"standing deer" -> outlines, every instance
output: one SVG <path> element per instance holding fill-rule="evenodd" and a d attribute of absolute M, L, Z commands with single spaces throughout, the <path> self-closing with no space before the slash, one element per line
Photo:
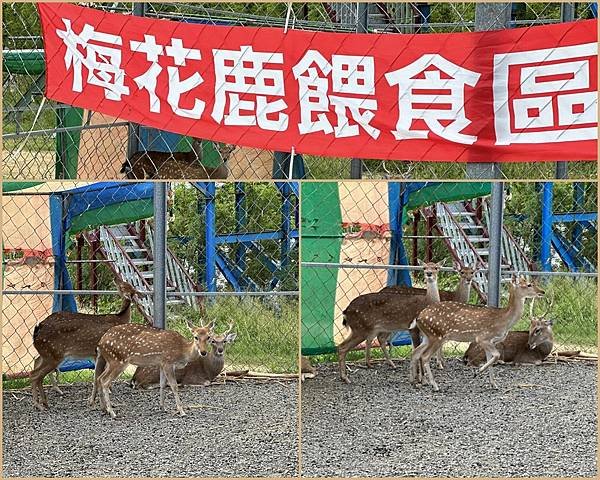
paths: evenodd
<path fill-rule="evenodd" d="M 530 327 L 529 331 L 514 331 L 508 332 L 507 337 L 496 345 L 500 355 L 499 361 L 506 363 L 540 365 L 547 356 L 552 352 L 553 346 L 553 333 L 552 329 L 553 321 L 546 318 L 552 305 L 552 301 L 543 315 L 539 317 L 533 317 L 533 302 L 531 302 Z M 468 365 L 479 366 L 485 362 L 486 358 L 484 350 L 476 343 L 471 343 L 468 348 L 463 357 L 463 361 Z"/>
<path fill-rule="evenodd" d="M 237 334 L 231 331 L 234 324 L 230 324 L 228 330 L 221 334 L 214 334 L 209 340 L 212 349 L 206 357 L 201 357 L 188 363 L 184 368 L 176 370 L 176 379 L 178 384 L 182 386 L 187 385 L 197 385 L 208 386 L 222 371 L 224 367 L 225 357 L 225 346 L 235 340 Z M 148 388 L 159 383 L 160 379 L 160 375 L 159 368 L 152 366 L 138 367 L 131 381 L 131 386 L 135 388 Z"/>
<path fill-rule="evenodd" d="M 455 264 L 455 270 L 460 274 L 459 282 L 455 291 L 451 291 L 443 290 L 439 291 L 440 301 L 454 301 L 464 303 L 469 303 L 470 294 L 473 278 L 476 272 L 475 267 L 466 267 Z M 403 286 L 388 286 L 379 291 L 407 295 L 426 294 L 426 289 Z M 443 352 L 441 348 L 436 353 L 436 361 L 438 368 L 444 369 Z M 392 334 L 389 334 L 382 344 L 390 346 L 390 342 Z M 382 346 L 382 350 L 385 348 Z"/>
<path fill-rule="evenodd" d="M 188 327 L 194 338 L 191 342 L 177 332 L 138 324 L 118 325 L 107 331 L 100 340 L 97 351 L 97 364 L 105 365 L 103 373 L 95 375 L 93 390 L 89 400 L 90 406 L 94 404 L 96 393 L 100 392 L 100 406 L 113 418 L 117 417 L 110 403 L 109 390 L 111 383 L 131 364 L 144 367 L 149 366 L 158 366 L 163 374 L 160 380 L 160 407 L 165 408 L 164 395 L 165 379 L 169 385 L 174 395 L 178 413 L 183 416 L 185 412 L 179 396 L 177 382 L 175 376 L 175 369 L 184 367 L 191 362 L 208 355 L 207 346 L 213 335 L 214 322 L 209 325 L 196 327 L 188 323 Z"/>
<path fill-rule="evenodd" d="M 99 340 L 106 331 L 116 325 L 129 323 L 131 318 L 131 305 L 133 296 L 138 293 L 133 286 L 116 279 L 117 287 L 122 300 L 121 310 L 115 314 L 102 314 L 98 315 L 60 311 L 51 314 L 36 326 L 33 333 L 33 344 L 40 356 L 35 360 L 34 367 L 30 375 L 33 401 L 34 406 L 40 410 L 46 410 L 48 406 L 47 397 L 42 384 L 44 377 L 55 370 L 65 358 L 83 359 L 94 358 Z"/>
<path fill-rule="evenodd" d="M 345 359 L 346 353 L 366 339 L 366 363 L 370 368 L 370 348 L 372 340 L 377 337 L 381 345 L 385 345 L 385 340 L 389 334 L 401 330 L 410 330 L 414 345 L 418 345 L 420 341 L 418 332 L 410 326 L 421 310 L 431 303 L 440 302 L 437 284 L 437 275 L 444 262 L 423 264 L 427 290 L 427 295 L 400 295 L 393 293 L 373 293 L 362 295 L 354 299 L 343 312 L 344 316 L 343 325 L 351 329 L 351 334 L 338 347 L 339 370 L 342 381 L 350 383 L 346 371 Z M 395 367 L 386 349 L 382 349 L 388 363 Z"/>
<path fill-rule="evenodd" d="M 501 357 L 495 345 L 506 338 L 508 330 L 522 317 L 525 299 L 530 298 L 535 298 L 544 296 L 544 291 L 522 278 L 513 280 L 509 288 L 510 292 L 508 306 L 504 308 L 498 308 L 470 305 L 457 302 L 443 302 L 426 307 L 418 316 L 415 323 L 424 336 L 423 343 L 413 351 L 410 368 L 410 383 L 421 382 L 422 370 L 419 368 L 421 364 L 430 383 L 435 391 L 440 390 L 433 377 L 429 363 L 430 356 L 446 342 L 450 340 L 462 342 L 476 342 L 482 347 L 486 355 L 486 363 L 478 369 L 479 374 L 488 369 L 491 386 L 498 388 L 493 376 L 491 366 Z"/>
<path fill-rule="evenodd" d="M 227 179 L 229 172 L 226 164 L 236 145 L 219 144 L 217 150 L 223 163 L 217 167 L 209 167 L 202 164 L 203 154 L 200 139 L 193 139 L 190 152 L 171 152 L 141 151 L 135 153 L 123 163 L 120 172 L 125 174 L 126 178 L 133 179 Z"/>

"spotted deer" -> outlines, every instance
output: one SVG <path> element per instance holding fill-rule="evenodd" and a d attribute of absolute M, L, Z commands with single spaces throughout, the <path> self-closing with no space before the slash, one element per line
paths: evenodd
<path fill-rule="evenodd" d="M 217 150 L 223 162 L 217 167 L 209 167 L 202 164 L 203 152 L 200 139 L 193 139 L 190 152 L 168 152 L 146 151 L 136 152 L 124 162 L 120 172 L 125 174 L 127 179 L 227 179 L 229 172 L 227 166 L 227 161 L 236 147 L 235 145 L 219 144 Z"/>
<path fill-rule="evenodd" d="M 424 371 L 434 391 L 438 391 L 439 387 L 435 381 L 429 363 L 429 359 L 446 341 L 475 342 L 480 345 L 485 352 L 487 362 L 478 369 L 478 374 L 488 370 L 490 382 L 494 388 L 498 388 L 490 367 L 500 358 L 500 354 L 495 345 L 505 339 L 509 330 L 522 316 L 525 300 L 529 298 L 543 297 L 544 293 L 540 288 L 524 279 L 514 279 L 509 288 L 510 293 L 507 307 L 499 308 L 472 305 L 456 302 L 443 302 L 429 306 L 419 313 L 415 323 L 423 335 L 423 343 L 413 351 L 410 368 L 410 383 L 420 383 Z"/>
<path fill-rule="evenodd" d="M 552 303 L 547 308 L 546 312 L 538 317 L 533 317 L 533 301 L 531 304 L 530 327 L 529 331 L 514 331 L 508 332 L 507 337 L 496 345 L 500 355 L 499 361 L 506 363 L 513 363 L 517 365 L 531 364 L 540 365 L 547 356 L 552 352 L 553 346 L 553 333 L 552 329 L 553 321 L 546 318 L 550 310 Z M 467 365 L 476 366 L 482 365 L 486 359 L 484 350 L 476 343 L 471 343 L 462 359 Z"/>
<path fill-rule="evenodd" d="M 42 384 L 44 377 L 48 374 L 55 371 L 61 362 L 66 358 L 81 359 L 94 358 L 99 340 L 107 330 L 116 325 L 129 323 L 131 318 L 131 306 L 133 296 L 139 293 L 129 284 L 116 279 L 117 287 L 122 300 L 121 310 L 115 314 L 90 314 L 61 311 L 52 313 L 36 326 L 33 333 L 33 345 L 39 354 L 34 363 L 34 368 L 30 374 L 33 402 L 34 406 L 40 410 L 46 410 L 48 406 L 48 400 Z"/>
<path fill-rule="evenodd" d="M 420 341 L 418 331 L 410 326 L 421 310 L 431 303 L 440 302 L 437 284 L 438 273 L 443 263 L 424 263 L 420 262 L 424 267 L 424 273 L 427 286 L 427 295 L 399 295 L 395 293 L 373 293 L 362 295 L 354 299 L 343 312 L 344 317 L 343 325 L 351 329 L 351 333 L 338 347 L 339 372 L 342 381 L 350 383 L 346 370 L 345 358 L 346 353 L 366 339 L 366 363 L 370 368 L 370 348 L 372 340 L 377 337 L 382 347 L 389 334 L 401 330 L 410 330 L 414 345 L 418 345 Z M 391 366 L 395 366 L 391 360 L 386 349 L 382 348 L 386 360 Z"/>
<path fill-rule="evenodd" d="M 459 282 L 455 291 L 439 290 L 440 301 L 455 301 L 463 303 L 468 303 L 473 279 L 477 270 L 473 267 L 461 266 L 455 263 L 454 268 L 459 274 Z M 379 291 L 384 292 L 396 293 L 404 295 L 413 295 L 417 294 L 426 295 L 427 289 L 411 287 L 404 286 L 388 286 Z M 441 347 L 436 353 L 436 361 L 438 368 L 444 369 L 443 354 Z M 392 334 L 389 334 L 383 344 L 389 346 Z"/>
<path fill-rule="evenodd" d="M 158 367 L 163 374 L 160 380 L 160 406 L 165 410 L 165 381 L 168 383 L 174 395 L 178 414 L 184 416 L 185 412 L 179 396 L 175 373 L 176 369 L 185 367 L 189 363 L 208 355 L 208 345 L 213 335 L 214 322 L 207 326 L 202 325 L 197 327 L 188 323 L 188 327 L 193 335 L 194 339 L 190 341 L 177 332 L 138 324 L 118 325 L 110 329 L 103 335 L 98 344 L 96 363 L 103 366 L 102 374 L 95 374 L 93 390 L 89 400 L 90 407 L 94 404 L 97 392 L 99 395 L 101 408 L 113 418 L 117 417 L 111 405 L 109 388 L 112 382 L 131 364 L 140 367 L 146 367 L 153 366 Z"/>
<path fill-rule="evenodd" d="M 208 340 L 211 346 L 211 350 L 206 357 L 201 357 L 188 363 L 184 368 L 175 371 L 177 383 L 182 386 L 187 385 L 197 385 L 208 386 L 222 371 L 224 367 L 226 344 L 232 343 L 238 334 L 231 332 L 234 324 L 230 324 L 228 330 L 220 334 L 215 334 Z M 159 368 L 152 366 L 137 367 L 131 382 L 131 386 L 135 388 L 150 388 L 159 383 L 160 377 Z"/>

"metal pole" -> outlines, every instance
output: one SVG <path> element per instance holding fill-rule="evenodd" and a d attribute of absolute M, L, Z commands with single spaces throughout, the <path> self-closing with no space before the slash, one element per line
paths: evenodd
<path fill-rule="evenodd" d="M 164 182 L 156 182 L 154 185 L 154 219 L 155 223 L 154 234 L 154 274 L 153 278 L 154 300 L 154 326 L 164 329 L 166 324 L 165 320 L 166 318 L 166 230 L 167 214 L 166 210 L 167 192 L 167 184 Z"/>
<path fill-rule="evenodd" d="M 488 306 L 498 307 L 500 302 L 501 269 L 503 218 L 503 212 L 504 194 L 502 182 L 495 182 L 492 184 L 489 231 L 490 235 L 488 263 Z"/>
<path fill-rule="evenodd" d="M 488 265 L 488 306 L 499 307 L 500 293 L 501 256 L 503 221 L 503 184 L 499 182 L 492 183 L 490 215 L 490 235 Z M 475 9 L 475 31 L 483 31 L 507 28 L 511 19 L 511 3 L 477 3 Z M 467 168 L 467 177 L 478 179 L 492 179 L 501 177 L 501 169 L 499 163 L 468 163 Z"/>
<path fill-rule="evenodd" d="M 128 133 L 127 154 L 129 158 L 140 150 L 140 128 L 139 124 L 128 122 Z M 143 17 L 146 13 L 146 2 L 133 2 L 133 15 Z"/>
<path fill-rule="evenodd" d="M 475 7 L 475 31 L 484 31 L 508 28 L 511 17 L 511 3 L 477 3 Z M 501 178 L 501 169 L 499 163 L 480 163 L 474 162 L 467 164 L 466 172 L 467 178 L 479 179 Z"/>
<path fill-rule="evenodd" d="M 561 22 L 568 22 L 574 20 L 574 4 L 570 3 L 561 3 Z M 568 162 L 556 162 L 556 179 L 568 179 Z"/>
<path fill-rule="evenodd" d="M 369 3 L 362 2 L 357 4 L 357 22 L 356 33 L 368 33 L 368 11 Z M 362 175 L 363 167 L 362 160 L 354 157 L 351 161 L 350 178 L 353 179 L 361 179 Z"/>
<path fill-rule="evenodd" d="M 544 182 L 542 185 L 542 205 L 541 228 L 540 262 L 542 271 L 551 271 L 551 248 L 553 205 L 553 182 Z"/>

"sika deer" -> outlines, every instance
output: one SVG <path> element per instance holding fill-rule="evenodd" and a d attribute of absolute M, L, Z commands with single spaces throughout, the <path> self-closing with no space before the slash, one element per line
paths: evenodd
<path fill-rule="evenodd" d="M 373 293 L 362 295 L 354 299 L 343 312 L 344 316 L 343 325 L 351 328 L 351 335 L 338 346 L 338 356 L 340 377 L 345 383 L 350 383 L 346 371 L 345 359 L 347 352 L 366 339 L 366 364 L 370 367 L 370 344 L 375 337 L 379 338 L 380 345 L 384 345 L 385 340 L 390 333 L 402 330 L 409 330 L 410 326 L 421 310 L 431 303 L 440 302 L 437 284 L 437 277 L 439 269 L 443 263 L 424 263 L 424 272 L 427 285 L 427 295 L 400 295 L 393 293 Z M 414 345 L 418 345 L 420 341 L 418 333 L 413 327 L 411 334 Z M 382 349 L 387 362 L 394 366 L 387 351 Z"/>
<path fill-rule="evenodd" d="M 465 267 L 455 264 L 455 268 L 460 276 L 459 282 L 455 291 L 451 291 L 443 290 L 439 291 L 440 301 L 455 301 L 463 303 L 468 303 L 470 296 L 470 292 L 473 278 L 476 272 L 475 267 Z M 395 293 L 405 295 L 426 294 L 426 289 L 403 286 L 388 286 L 379 291 L 384 292 Z M 438 368 L 444 369 L 443 354 L 441 347 L 436 353 L 436 361 Z M 391 335 L 390 333 L 384 342 L 385 345 L 390 345 Z M 385 348 L 382 346 L 382 350 Z"/>
<path fill-rule="evenodd" d="M 549 312 L 552 302 L 545 313 L 539 317 L 535 317 L 531 314 L 530 331 L 514 331 L 508 332 L 506 339 L 496 345 L 500 355 L 499 361 L 506 363 L 540 365 L 543 361 L 551 352 L 553 348 L 553 334 L 552 329 L 553 321 L 545 318 Z M 479 366 L 485 362 L 485 353 L 481 347 L 475 343 L 471 343 L 463 358 L 464 362 L 468 365 Z M 531 313 L 533 309 L 533 301 L 531 304 Z"/>
<path fill-rule="evenodd" d="M 446 342 L 450 340 L 462 342 L 476 342 L 483 348 L 486 354 L 486 363 L 479 368 L 479 374 L 488 369 L 490 381 L 494 388 L 498 388 L 493 376 L 491 366 L 499 359 L 500 355 L 495 345 L 506 338 L 508 330 L 522 317 L 525 299 L 544 296 L 544 291 L 523 279 L 511 283 L 508 306 L 504 308 L 485 307 L 465 304 L 457 302 L 443 302 L 429 306 L 422 311 L 415 322 L 424 337 L 423 343 L 414 350 L 411 360 L 410 371 L 410 379 L 412 383 L 421 382 L 422 371 L 419 367 L 421 364 L 435 392 L 440 390 L 433 377 L 429 363 L 430 356 Z"/>
<path fill-rule="evenodd" d="M 175 369 L 184 367 L 191 362 L 208 355 L 207 346 L 213 334 L 214 322 L 208 326 L 195 327 L 187 324 L 194 337 L 194 341 L 189 341 L 177 332 L 137 324 L 119 325 L 112 328 L 105 333 L 98 344 L 97 363 L 105 365 L 104 371 L 99 375 L 95 376 L 92 394 L 89 400 L 90 406 L 94 403 L 96 392 L 100 392 L 100 407 L 114 419 L 116 415 L 112 408 L 109 395 L 109 389 L 112 382 L 131 364 L 144 367 L 149 366 L 158 366 L 163 373 L 160 382 L 160 405 L 164 409 L 164 388 L 166 379 L 174 395 L 178 413 L 183 416 L 185 412 L 178 393 L 178 387 L 175 375 Z"/>
<path fill-rule="evenodd" d="M 218 144 L 217 150 L 223 163 L 217 167 L 209 167 L 202 164 L 203 153 L 200 139 L 193 139 L 191 152 L 165 152 L 149 151 L 137 152 L 124 162 L 120 172 L 125 174 L 126 178 L 133 179 L 226 179 L 229 173 L 226 163 L 236 146 L 224 144 Z"/>
<path fill-rule="evenodd" d="M 305 356 L 301 356 L 301 381 L 303 381 L 307 378 L 313 378 L 317 376 L 317 371 L 315 367 L 311 363 L 309 359 Z"/>
<path fill-rule="evenodd" d="M 182 386 L 187 385 L 197 385 L 208 386 L 222 371 L 224 367 L 224 363 L 225 345 L 234 341 L 236 337 L 236 333 L 230 333 L 234 324 L 230 324 L 227 331 L 219 335 L 215 334 L 208 340 L 212 347 L 210 353 L 205 357 L 201 357 L 187 364 L 183 369 L 179 369 L 175 372 L 177 383 Z M 159 383 L 160 377 L 159 368 L 152 366 L 150 367 L 141 367 L 137 368 L 130 385 L 135 388 L 148 388 Z"/>
<path fill-rule="evenodd" d="M 65 358 L 83 359 L 94 358 L 99 340 L 106 331 L 116 325 L 129 323 L 131 316 L 131 308 L 132 298 L 137 292 L 134 287 L 117 279 L 116 283 L 122 300 L 121 310 L 115 314 L 104 314 L 98 315 L 60 311 L 51 314 L 36 326 L 33 333 L 33 343 L 39 355 L 34 364 L 34 368 L 30 375 L 32 388 L 33 405 L 40 410 L 48 409 L 47 397 L 42 385 L 43 380 L 46 375 L 54 371 Z"/>

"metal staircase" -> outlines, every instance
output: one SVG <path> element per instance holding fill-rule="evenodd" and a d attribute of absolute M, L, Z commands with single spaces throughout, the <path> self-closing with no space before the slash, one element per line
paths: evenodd
<path fill-rule="evenodd" d="M 443 237 L 446 244 L 453 255 L 462 265 L 473 266 L 483 270 L 478 272 L 474 277 L 473 286 L 483 300 L 487 301 L 488 288 L 487 275 L 489 252 L 489 237 L 487 225 L 489 225 L 489 215 L 487 203 L 483 200 L 481 215 L 473 208 L 469 202 L 437 203 L 435 206 L 436 228 Z M 521 247 L 507 229 L 503 225 L 501 268 L 503 272 L 516 271 L 527 271 L 532 268 L 532 264 Z M 510 281 L 510 273 L 502 273 L 501 278 L 502 283 Z"/>
<path fill-rule="evenodd" d="M 89 243 L 99 239 L 99 253 L 107 260 L 110 267 L 119 277 L 141 291 L 151 291 L 154 279 L 153 266 L 154 262 L 152 232 L 149 225 L 138 226 L 130 224 L 109 227 L 101 226 L 96 235 L 88 233 L 86 237 Z M 180 295 L 172 292 L 188 292 L 199 291 L 198 287 L 189 275 L 184 267 L 171 251 L 167 247 L 166 264 L 167 305 L 181 305 L 186 304 L 195 309 L 200 310 L 199 297 Z M 152 322 L 154 308 L 152 295 L 136 296 L 135 301 L 146 320 Z"/>

